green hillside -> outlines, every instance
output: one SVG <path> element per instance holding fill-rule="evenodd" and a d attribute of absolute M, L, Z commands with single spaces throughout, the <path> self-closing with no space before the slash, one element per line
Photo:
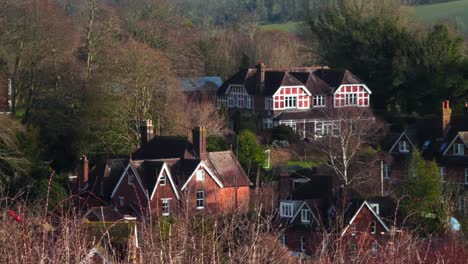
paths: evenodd
<path fill-rule="evenodd" d="M 458 1 L 454 1 L 445 3 L 426 5 L 415 6 L 415 15 L 429 22 L 448 21 L 453 23 L 466 35 L 468 35 L 468 0 L 462 0 Z"/>

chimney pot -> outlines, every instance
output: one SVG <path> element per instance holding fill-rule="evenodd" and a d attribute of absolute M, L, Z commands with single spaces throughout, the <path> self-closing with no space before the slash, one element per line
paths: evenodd
<path fill-rule="evenodd" d="M 445 136 L 449 129 L 449 128 L 451 121 L 451 115 L 452 111 L 450 108 L 449 100 L 444 100 L 442 103 L 442 136 Z"/>

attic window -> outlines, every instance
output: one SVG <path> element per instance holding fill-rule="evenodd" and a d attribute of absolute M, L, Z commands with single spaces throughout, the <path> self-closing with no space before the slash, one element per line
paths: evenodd
<path fill-rule="evenodd" d="M 162 186 L 165 186 L 166 184 L 166 175 L 164 174 L 162 174 L 160 178 L 159 184 Z"/>
<path fill-rule="evenodd" d="M 465 155 L 464 154 L 464 144 L 454 144 L 453 150 L 453 154 L 459 156 Z"/>
<path fill-rule="evenodd" d="M 281 202 L 280 205 L 280 216 L 283 217 L 287 217 L 289 218 L 293 216 L 293 204 L 289 203 L 285 203 Z"/>
<path fill-rule="evenodd" d="M 311 211 L 307 209 L 302 209 L 301 212 L 301 219 L 302 223 L 310 223 L 311 219 Z"/>
<path fill-rule="evenodd" d="M 203 170 L 198 170 L 196 173 L 196 180 L 199 181 L 204 181 L 205 179 L 205 171 Z"/>
<path fill-rule="evenodd" d="M 133 185 L 134 183 L 133 184 L 134 180 L 134 175 L 130 174 L 129 173 L 127 178 L 128 182 L 128 185 Z"/>
<path fill-rule="evenodd" d="M 376 223 L 377 222 L 373 221 L 372 220 L 370 228 L 371 230 L 371 234 L 376 234 Z"/>
<path fill-rule="evenodd" d="M 402 140 L 402 141 L 399 142 L 399 152 L 402 153 L 408 153 L 409 151 L 409 145 L 407 141 Z"/>

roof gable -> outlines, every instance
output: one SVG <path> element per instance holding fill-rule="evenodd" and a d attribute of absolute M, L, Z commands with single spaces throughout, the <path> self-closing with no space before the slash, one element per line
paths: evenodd
<path fill-rule="evenodd" d="M 466 148 L 468 145 L 468 132 L 462 131 L 464 132 L 458 132 L 457 134 L 451 142 L 445 149 L 443 153 L 444 156 L 447 155 L 448 150 L 451 149 L 452 149 L 453 144 L 455 143 L 457 139 L 460 139 L 461 141 L 465 146 Z"/>
<path fill-rule="evenodd" d="M 145 196 L 146 197 L 148 197 L 148 195 L 139 176 L 137 171 L 133 166 L 131 162 L 129 162 L 126 168 L 122 174 L 120 178 L 111 195 L 111 198 L 113 198 L 119 187 L 124 178 L 126 178 L 128 174 L 127 172 L 131 171 L 135 177 Z"/>
<path fill-rule="evenodd" d="M 406 131 L 402 132 L 401 134 L 392 146 L 389 151 L 391 153 L 401 140 L 405 140 L 405 138 L 407 142 L 408 141 L 413 148 L 413 149 L 417 149 L 416 148 L 415 146 L 406 133 Z"/>
<path fill-rule="evenodd" d="M 291 217 L 290 223 L 293 223 L 298 215 L 299 215 L 301 211 L 305 206 L 306 208 L 307 209 L 308 209 L 313 217 L 312 216 L 311 223 L 313 218 L 314 220 L 318 221 L 317 220 L 312 210 L 306 202 L 304 201 L 297 209 L 295 213 L 292 218 Z"/>
<path fill-rule="evenodd" d="M 346 232 L 355 220 L 358 215 L 360 214 L 363 209 L 363 208 L 367 208 L 371 213 L 374 218 L 378 220 L 378 221 L 384 229 L 385 229 L 388 233 L 389 229 L 387 226 L 374 210 L 371 207 L 367 201 L 364 201 L 360 207 L 351 219 L 349 223 L 342 232 L 341 236 L 345 235 L 346 233 Z"/>
<path fill-rule="evenodd" d="M 183 191 L 187 186 L 192 179 L 196 174 L 197 171 L 201 168 L 205 169 L 208 174 L 216 183 L 220 188 L 224 188 L 224 186 L 222 183 L 208 167 L 203 161 L 200 161 L 199 165 L 198 165 L 187 180 L 184 184 L 181 189 Z"/>
<path fill-rule="evenodd" d="M 157 188 L 162 177 L 164 172 L 166 173 L 166 178 L 169 179 L 172 189 L 177 199 L 180 200 L 180 196 L 176 186 L 172 178 L 172 176 L 168 167 L 166 163 L 165 162 L 162 168 L 157 177 L 157 180 L 155 184 L 152 192 L 150 198 L 150 200 L 152 200 L 157 190 Z"/>

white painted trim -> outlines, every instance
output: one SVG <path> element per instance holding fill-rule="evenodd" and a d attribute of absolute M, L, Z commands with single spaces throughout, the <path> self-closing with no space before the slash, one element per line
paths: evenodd
<path fill-rule="evenodd" d="M 398 138 L 390 149 L 389 152 L 390 153 L 392 152 L 395 146 L 396 146 L 403 136 L 404 134 L 406 138 L 413 148 L 413 149 L 417 149 L 416 148 L 410 139 L 405 132 L 404 130 L 401 135 Z"/>
<path fill-rule="evenodd" d="M 301 210 L 304 206 L 305 204 L 306 206 L 310 211 L 312 216 L 313 214 L 313 213 L 311 209 L 306 202 L 303 202 L 296 212 L 295 213 L 291 219 L 290 223 L 294 223 L 293 222 L 298 215 L 299 215 Z M 312 219 L 311 217 L 311 222 L 309 223 L 312 223 Z M 316 216 L 312 217 L 315 218 L 315 217 Z M 302 218 L 301 221 L 302 223 Z"/>
<path fill-rule="evenodd" d="M 459 139 L 459 135 L 458 132 L 456 136 L 446 148 L 446 149 L 443 154 L 445 156 L 447 152 L 451 147 L 456 140 L 458 137 Z"/>
<path fill-rule="evenodd" d="M 364 201 L 360 208 L 358 210 L 354 215 L 347 226 L 346 227 L 342 232 L 341 236 L 344 236 L 349 227 L 351 226 L 355 219 L 357 217 L 364 206 L 368 206 L 366 207 L 371 211 L 374 216 L 384 228 L 387 232 L 389 232 L 389 228 L 386 225 L 381 219 L 374 211 L 368 203 L 367 201 Z"/>
<path fill-rule="evenodd" d="M 150 200 L 153 200 L 155 194 L 161 178 L 164 171 L 166 171 L 166 179 L 168 179 L 175 194 L 177 199 L 180 200 L 180 196 L 174 183 L 169 169 L 166 162 L 165 164 L 165 161 L 160 172 L 158 175 L 158 178 L 156 183 L 155 184 L 154 188 L 150 197 Z"/>
<path fill-rule="evenodd" d="M 298 88 L 298 87 L 303 89 L 308 96 L 311 96 L 312 95 L 308 89 L 303 85 L 296 85 L 292 86 L 280 86 L 277 90 L 272 96 L 272 97 L 277 96 L 277 93 L 279 97 L 280 96 L 279 91 L 281 91 L 281 89 L 286 88 Z M 287 94 L 283 94 L 284 97 Z"/>
<path fill-rule="evenodd" d="M 372 94 L 371 90 L 364 84 L 341 84 L 333 93 L 333 95 L 335 95 L 337 91 L 342 90 L 340 89 L 344 86 L 363 86 L 366 91 L 370 94 Z"/>
<path fill-rule="evenodd" d="M 111 198 L 113 198 L 118 188 L 126 174 L 129 168 L 131 168 L 142 190 L 145 195 L 147 199 L 148 197 L 147 193 L 142 184 L 140 178 L 138 174 L 135 170 L 131 164 L 131 162 L 129 162 L 126 168 L 122 174 L 118 182 L 111 195 Z"/>
<path fill-rule="evenodd" d="M 228 95 L 232 86 L 236 86 L 241 87 L 244 89 L 244 93 L 241 94 L 249 95 L 247 90 L 244 85 L 240 84 L 230 84 L 226 90 L 225 94 L 223 95 Z"/>
<path fill-rule="evenodd" d="M 195 170 L 193 171 L 191 175 L 185 183 L 181 189 L 182 192 L 187 186 L 190 181 L 194 176 L 199 168 L 201 167 L 205 169 L 213 180 L 215 181 L 220 188 L 224 188 L 224 186 L 221 182 L 214 174 L 206 165 L 202 160 L 197 166 Z"/>

